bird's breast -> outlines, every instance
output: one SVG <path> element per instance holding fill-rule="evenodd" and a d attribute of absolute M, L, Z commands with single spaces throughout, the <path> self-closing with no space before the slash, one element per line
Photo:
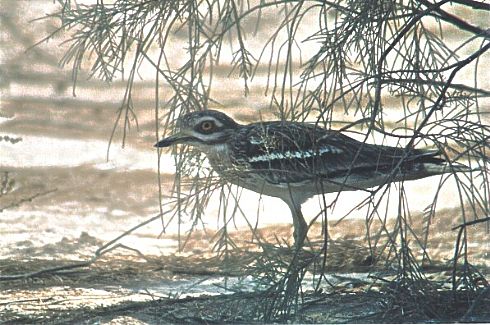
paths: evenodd
<path fill-rule="evenodd" d="M 231 152 L 230 147 L 226 144 L 216 144 L 218 145 L 209 146 L 205 148 L 201 148 L 206 155 L 211 165 L 219 174 L 223 174 L 231 172 L 235 169 L 235 165 L 231 158 Z"/>

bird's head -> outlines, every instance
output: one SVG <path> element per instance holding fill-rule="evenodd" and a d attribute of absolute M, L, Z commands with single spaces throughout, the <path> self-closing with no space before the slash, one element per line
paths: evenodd
<path fill-rule="evenodd" d="M 177 144 L 187 144 L 200 147 L 225 143 L 230 136 L 239 125 L 233 119 L 218 111 L 210 110 L 194 112 L 184 115 L 177 120 L 176 127 L 176 132 L 170 136 L 161 140 L 154 145 L 156 147 L 168 147 Z"/>

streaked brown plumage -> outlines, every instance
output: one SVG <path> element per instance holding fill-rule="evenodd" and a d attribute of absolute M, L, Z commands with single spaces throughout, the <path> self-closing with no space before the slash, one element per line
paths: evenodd
<path fill-rule="evenodd" d="M 223 113 L 211 110 L 185 114 L 177 122 L 177 133 L 158 142 L 155 147 L 166 147 L 180 143 L 193 146 L 205 154 L 216 171 L 229 182 L 261 194 L 281 198 L 289 207 L 293 217 L 296 244 L 301 245 L 306 235 L 307 226 L 301 212 L 301 204 L 314 195 L 334 192 L 365 189 L 396 181 L 417 179 L 453 171 L 465 171 L 470 170 L 464 166 L 448 168 L 445 160 L 438 157 L 439 151 L 414 149 L 406 153 L 403 148 L 367 144 L 353 139 L 337 131 L 327 130 L 315 125 L 303 123 L 279 121 L 254 123 L 246 125 L 239 124 Z"/>

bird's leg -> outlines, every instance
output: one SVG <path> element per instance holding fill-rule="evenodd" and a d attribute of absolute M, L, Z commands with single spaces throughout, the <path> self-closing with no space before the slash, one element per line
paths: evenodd
<path fill-rule="evenodd" d="M 283 200 L 287 203 L 292 215 L 293 221 L 294 232 L 293 234 L 295 242 L 294 243 L 296 250 L 300 250 L 303 245 L 307 235 L 307 224 L 303 216 L 301 209 L 301 200 L 299 200 L 297 196 L 293 195 L 293 192 L 291 188 L 288 183 L 289 196 Z"/>
<path fill-rule="evenodd" d="M 290 209 L 292 215 L 293 221 L 294 233 L 293 231 L 294 241 L 294 245 L 296 249 L 300 249 L 303 245 L 304 241 L 306 238 L 308 228 L 305 220 L 302 213 L 300 204 L 296 204 L 291 200 L 286 202 Z"/>
<path fill-rule="evenodd" d="M 307 229 L 307 224 L 303 216 L 301 211 L 301 207 L 298 207 L 295 211 L 296 216 L 295 217 L 293 213 L 293 224 L 295 229 L 293 234 L 295 241 L 295 245 L 299 250 L 303 245 L 305 238 L 306 240 L 307 233 L 308 227 Z"/>

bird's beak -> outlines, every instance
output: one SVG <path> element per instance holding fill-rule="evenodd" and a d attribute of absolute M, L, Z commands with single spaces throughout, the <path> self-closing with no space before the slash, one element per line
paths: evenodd
<path fill-rule="evenodd" d="M 180 132 L 177 133 L 172 135 L 168 137 L 161 140 L 154 145 L 154 147 L 160 148 L 165 147 L 169 147 L 175 144 L 177 144 L 183 142 L 189 138 L 188 136 Z"/>

